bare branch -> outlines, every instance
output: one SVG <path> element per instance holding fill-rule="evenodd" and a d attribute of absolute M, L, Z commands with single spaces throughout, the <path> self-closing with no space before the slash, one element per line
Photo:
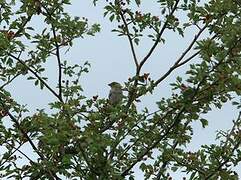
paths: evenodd
<path fill-rule="evenodd" d="M 56 96 L 62 103 L 62 100 L 58 94 L 42 79 L 37 73 L 33 70 L 23 61 L 19 58 L 11 54 L 8 55 L 13 58 L 19 62 L 23 65 L 33 74 L 34 74 L 35 77 L 48 89 L 52 92 L 52 95 L 53 93 L 55 97 Z"/>
<path fill-rule="evenodd" d="M 139 67 L 138 61 L 137 59 L 135 50 L 133 42 L 130 34 L 128 25 L 124 16 L 122 9 L 120 9 L 120 12 L 121 18 L 124 24 L 126 32 L 126 34 L 128 38 L 129 43 L 131 48 L 131 50 L 133 57 L 136 67 L 137 70 Z"/>
<path fill-rule="evenodd" d="M 156 86 L 172 73 L 175 69 L 187 63 L 188 62 L 200 53 L 200 51 L 199 51 L 195 53 L 184 61 L 182 62 L 181 62 L 186 55 L 192 48 L 194 44 L 195 44 L 199 37 L 202 33 L 207 27 L 207 25 L 206 25 L 201 29 L 200 30 L 197 34 L 196 34 L 191 42 L 184 52 L 182 54 L 173 65 L 162 77 L 157 80 L 156 79 L 155 86 Z"/>
<path fill-rule="evenodd" d="M 162 28 L 159 33 L 155 42 L 148 53 L 143 59 L 140 63 L 138 70 L 138 74 L 137 72 L 138 75 L 142 67 L 152 54 L 159 43 L 160 40 L 162 35 L 164 32 L 168 24 L 169 20 L 168 16 Z M 169 16 L 173 15 L 177 8 L 177 6 L 180 0 L 176 0 L 176 2 L 172 10 L 169 15 Z"/>
<path fill-rule="evenodd" d="M 62 68 L 61 63 L 60 50 L 60 46 L 62 46 L 58 44 L 57 39 L 57 35 L 55 27 L 53 23 L 51 23 L 53 35 L 54 37 L 54 42 L 55 46 L 56 54 L 55 54 L 57 58 L 58 68 L 58 84 L 59 92 L 58 96 L 59 96 L 61 102 L 63 102 L 62 95 Z M 45 6 L 41 5 L 45 10 L 49 18 L 52 19 L 51 16 L 52 18 L 51 12 L 50 14 L 48 10 Z"/>
<path fill-rule="evenodd" d="M 22 73 L 18 73 L 16 74 L 10 79 L 1 86 L 0 85 L 0 89 L 2 89 L 9 84 L 21 74 Z"/>
<path fill-rule="evenodd" d="M 11 144 L 7 142 L 4 142 L 13 148 L 14 149 L 15 149 L 14 153 L 17 151 L 18 152 L 28 159 L 30 162 L 34 164 L 35 162 L 28 157 L 25 153 L 20 150 L 20 147 L 23 145 L 19 145 L 19 147 L 15 148 L 17 147 L 15 147 Z"/>
<path fill-rule="evenodd" d="M 160 31 L 160 32 L 157 37 L 157 39 L 153 45 L 150 50 L 140 63 L 136 71 L 136 76 L 139 76 L 140 72 L 142 67 L 152 54 L 155 49 L 157 46 L 160 40 L 162 35 L 168 24 L 169 19 L 167 18 L 161 30 Z M 138 84 L 138 79 L 136 78 L 134 82 L 133 88 L 129 93 L 128 97 L 128 101 L 125 108 L 125 111 L 129 111 L 128 110 L 131 104 L 135 99 L 136 88 Z M 177 8 L 177 6 L 180 0 L 176 0 L 176 2 L 172 10 L 169 15 L 169 16 L 173 15 L 173 14 Z"/>
<path fill-rule="evenodd" d="M 11 152 L 11 154 L 8 150 L 9 155 L 7 156 L 10 157 L 24 144 L 19 144 L 19 146 L 18 147 L 14 147 L 14 151 Z M 5 159 L 5 161 L 2 161 L 0 165 L 1 166 L 7 162 L 8 160 L 9 159 Z M 4 142 L 8 144 L 10 143 Z M 2 144 L 4 144 L 3 142 Z"/>
<path fill-rule="evenodd" d="M 59 94 L 60 99 L 61 97 L 61 101 L 63 101 L 62 98 L 62 68 L 61 64 L 60 51 L 59 46 L 57 41 L 56 30 L 55 32 L 55 28 L 52 24 L 52 29 L 55 41 L 56 53 L 57 60 L 58 64 L 58 69 L 59 73 L 58 80 Z"/>

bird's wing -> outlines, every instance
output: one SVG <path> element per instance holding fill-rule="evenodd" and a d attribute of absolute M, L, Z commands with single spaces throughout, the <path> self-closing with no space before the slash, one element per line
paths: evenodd
<path fill-rule="evenodd" d="M 112 95 L 113 95 L 113 91 L 111 90 L 110 90 L 108 98 L 111 99 Z"/>

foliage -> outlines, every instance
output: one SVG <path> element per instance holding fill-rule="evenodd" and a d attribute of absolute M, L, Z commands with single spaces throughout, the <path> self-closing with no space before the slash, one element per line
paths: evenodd
<path fill-rule="evenodd" d="M 61 48 L 70 49 L 73 45 L 73 40 L 79 37 L 83 38 L 88 35 L 94 36 L 101 29 L 99 24 L 89 25 L 87 18 L 71 17 L 65 10 L 65 6 L 72 4 L 67 0 L 38 0 L 12 1 L 1 0 L 0 4 L 1 8 L 0 17 L 1 24 L 0 41 L 0 117 L 0 139 L 2 151 L 0 158 L 0 166 L 1 178 L 29 179 L 60 179 L 64 177 L 74 179 L 134 179 L 133 167 L 138 166 L 144 173 L 146 179 L 171 179 L 170 173 L 181 170 L 193 179 L 240 179 L 233 169 L 241 160 L 240 144 L 241 140 L 241 113 L 233 123 L 233 127 L 228 131 L 219 131 L 216 136 L 220 144 L 204 145 L 196 152 L 186 152 L 184 147 L 190 143 L 193 133 L 192 122 L 199 121 L 205 129 L 208 125 L 209 120 L 203 118 L 203 114 L 210 112 L 213 107 L 221 108 L 226 102 L 241 94 L 241 3 L 237 0 L 210 0 L 205 3 L 194 0 L 156 0 L 156 6 L 160 8 L 160 14 L 156 15 L 150 12 L 146 13 L 142 12 L 142 0 L 113 0 L 105 1 L 104 14 L 113 24 L 118 25 L 112 31 L 119 36 L 126 37 L 130 45 L 136 71 L 133 77 L 127 78 L 124 89 L 128 91 L 128 96 L 119 104 L 111 107 L 107 99 L 102 99 L 97 96 L 87 99 L 79 81 L 84 73 L 88 73 L 90 66 L 88 62 L 72 65 L 62 58 Z M 193 39 L 180 56 L 165 74 L 157 79 L 150 78 L 151 72 L 146 73 L 142 72 L 144 65 L 151 60 L 151 56 L 159 43 L 164 45 L 168 39 L 162 35 L 171 31 L 183 37 L 189 28 L 195 29 L 197 33 L 193 35 Z M 36 86 L 51 93 L 56 99 L 43 109 L 37 109 L 32 115 L 26 106 L 19 104 L 11 95 L 7 88 L 17 77 L 25 77 Z M 173 91 L 172 96 L 160 98 L 157 102 L 158 110 L 150 113 L 148 107 L 144 109 L 137 109 L 134 103 L 141 103 L 138 99 L 151 93 L 155 93 L 155 89 L 172 73 L 182 65 L 190 65 L 185 81 L 182 76 L 178 76 L 170 85 Z M 48 77 L 42 76 L 46 70 L 45 64 L 55 57 L 57 64 L 57 91 L 48 82 Z M 147 38 L 153 41 L 153 45 L 144 57 L 139 58 L 135 49 Z M 37 17 L 45 25 L 35 27 L 31 22 Z M 240 109 L 241 103 L 233 101 L 233 107 Z M 28 146 L 32 153 L 24 151 L 23 146 Z M 25 164 L 16 163 L 22 158 L 26 159 Z M 97 6 L 100 0 L 93 0 Z M 45 109 L 52 109 L 51 113 Z"/>

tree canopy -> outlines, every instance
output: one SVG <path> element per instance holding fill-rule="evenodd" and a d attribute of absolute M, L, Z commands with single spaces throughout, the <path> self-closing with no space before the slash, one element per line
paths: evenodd
<path fill-rule="evenodd" d="M 88 36 L 93 36 L 101 30 L 101 22 L 93 23 L 88 21 L 88 17 L 73 17 L 65 10 L 66 6 L 71 6 L 71 0 L 24 0 L 19 1 L 11 0 L 1 0 L 0 5 L 0 141 L 1 146 L 0 163 L 0 170 L 1 178 L 28 179 L 107 179 L 135 179 L 134 167 L 138 167 L 144 174 L 145 179 L 172 179 L 172 172 L 181 171 L 190 179 L 240 179 L 234 169 L 241 160 L 241 103 L 239 99 L 241 92 L 241 4 L 239 0 L 208 0 L 204 2 L 197 0 L 155 0 L 156 6 L 160 9 L 159 14 L 144 11 L 141 7 L 142 0 L 93 0 L 93 7 L 99 3 L 106 3 L 102 13 L 113 25 L 112 32 L 128 41 L 134 65 L 134 73 L 132 77 L 126 77 L 126 81 L 122 84 L 125 95 L 122 101 L 115 104 L 110 103 L 107 98 L 95 96 L 87 98 L 79 79 L 89 72 L 90 62 L 85 62 L 73 64 L 63 58 L 64 54 L 75 45 L 74 40 Z M 233 122 L 232 128 L 227 131 L 221 130 L 217 132 L 218 144 L 204 145 L 197 151 L 186 151 L 185 147 L 191 142 L 193 134 L 192 122 L 200 122 L 203 128 L 207 127 L 210 119 L 204 119 L 203 115 L 211 112 L 213 108 L 220 108 L 227 102 L 231 102 L 234 108 L 239 112 Z M 152 72 L 143 72 L 143 68 L 152 58 L 153 53 L 161 46 L 165 46 L 168 39 L 164 34 L 175 33 L 184 39 L 189 28 L 195 30 L 193 37 L 185 49 L 164 74 L 157 78 L 152 78 Z M 24 105 L 18 102 L 7 87 L 13 83 L 18 77 L 22 77 L 23 86 L 27 79 L 36 87 L 48 92 L 56 99 L 41 109 L 37 109 L 33 112 L 28 109 L 32 104 Z M 141 109 L 136 106 L 142 103 L 141 98 L 156 93 L 156 88 L 160 86 L 170 75 L 183 66 L 188 66 L 187 72 L 176 77 L 176 81 L 170 83 L 169 87 L 173 93 L 168 97 L 160 97 L 156 102 L 158 109 L 153 113 L 148 106 Z M 44 76 L 44 72 L 53 67 L 45 67 L 50 60 L 56 60 L 57 66 L 55 67 L 57 84 L 53 86 L 49 81 L 49 77 Z M 147 53 L 141 58 L 136 49 L 143 43 L 143 39 L 149 39 L 153 45 L 147 49 Z M 44 26 L 35 26 L 32 22 L 38 18 Z M 22 159 L 26 159 L 23 163 L 19 163 Z"/>

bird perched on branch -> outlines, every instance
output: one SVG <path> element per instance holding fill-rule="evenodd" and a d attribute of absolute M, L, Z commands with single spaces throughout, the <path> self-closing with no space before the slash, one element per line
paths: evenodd
<path fill-rule="evenodd" d="M 109 84 L 108 84 L 111 88 L 109 94 L 109 102 L 111 105 L 115 105 L 121 102 L 123 98 L 123 94 L 122 87 L 118 82 L 113 82 Z"/>

